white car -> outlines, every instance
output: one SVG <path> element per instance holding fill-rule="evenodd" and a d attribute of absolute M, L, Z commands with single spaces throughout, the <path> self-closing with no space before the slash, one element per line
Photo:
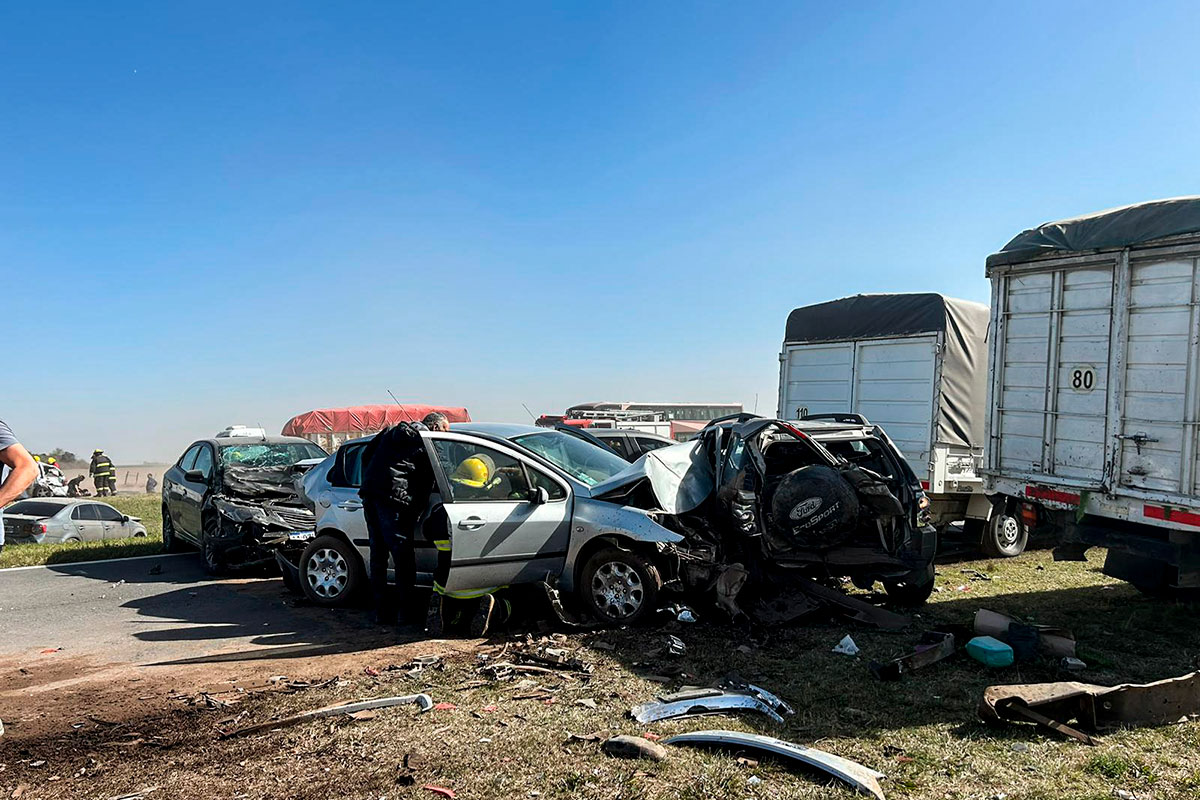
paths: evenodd
<path fill-rule="evenodd" d="M 5 542 L 9 544 L 37 543 L 46 544 L 103 540 L 147 536 L 147 531 L 140 518 L 128 516 L 106 503 L 68 498 L 38 498 L 18 501 L 3 510 Z"/>

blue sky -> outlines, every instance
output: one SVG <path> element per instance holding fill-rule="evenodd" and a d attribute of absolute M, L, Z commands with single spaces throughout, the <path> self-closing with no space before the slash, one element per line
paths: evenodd
<path fill-rule="evenodd" d="M 1141 200 L 1197 192 L 1198 5 L 1187 3 L 558 3 L 57 3 L 7 4 L 0 13 L 0 248 L 6 361 L 0 414 L 33 449 L 107 447 L 118 462 L 172 458 L 191 440 L 231 423 L 279 425 L 311 407 L 406 399 L 468 405 L 476 419 L 524 420 L 523 402 L 539 413 L 594 399 L 735 400 L 773 414 L 782 328 L 790 308 L 857 292 L 930 290 L 987 301 L 984 259 L 1018 231 L 1043 221 Z"/>

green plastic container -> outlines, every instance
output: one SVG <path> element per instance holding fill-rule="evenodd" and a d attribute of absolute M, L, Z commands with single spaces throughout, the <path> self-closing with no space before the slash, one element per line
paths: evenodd
<path fill-rule="evenodd" d="M 1006 667 L 1014 664 L 1014 653 L 1012 648 L 1007 644 L 991 636 L 977 636 L 969 641 L 966 646 L 968 654 L 973 658 L 989 667 Z"/>

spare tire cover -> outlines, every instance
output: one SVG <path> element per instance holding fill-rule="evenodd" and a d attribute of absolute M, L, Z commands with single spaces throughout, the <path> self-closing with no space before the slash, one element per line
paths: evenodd
<path fill-rule="evenodd" d="M 824 465 L 813 465 L 797 469 L 784 476 L 776 486 L 770 502 L 771 523 L 775 536 L 788 540 L 796 547 L 821 548 L 838 544 L 853 534 L 855 521 L 859 511 L 859 501 L 853 489 L 836 470 Z"/>

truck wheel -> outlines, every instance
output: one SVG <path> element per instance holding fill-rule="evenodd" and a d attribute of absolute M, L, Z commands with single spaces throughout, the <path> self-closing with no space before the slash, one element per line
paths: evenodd
<path fill-rule="evenodd" d="M 306 597 L 314 604 L 326 607 L 343 605 L 358 592 L 364 578 L 364 569 L 357 550 L 337 536 L 323 535 L 310 542 L 301 556 L 299 570 L 301 587 Z"/>
<path fill-rule="evenodd" d="M 184 548 L 176 535 L 174 530 L 172 521 L 166 508 L 164 507 L 162 513 L 162 529 L 163 551 L 169 553 L 179 552 Z"/>
<path fill-rule="evenodd" d="M 219 521 L 214 513 L 205 514 L 202 524 L 201 546 L 200 550 L 204 568 L 207 573 L 214 576 L 221 576 L 227 572 L 227 565 L 224 558 L 224 554 L 216 543 Z"/>
<path fill-rule="evenodd" d="M 1018 506 L 1011 504 L 1003 512 L 995 513 L 985 527 L 981 542 L 981 547 L 985 554 L 994 557 L 1005 558 L 1018 556 L 1025 550 L 1028 540 L 1028 532 Z"/>
<path fill-rule="evenodd" d="M 607 626 L 632 625 L 643 619 L 654 610 L 661 581 L 657 568 L 637 554 L 615 548 L 604 548 L 590 557 L 582 570 L 578 590 L 583 605 L 598 621 Z"/>

